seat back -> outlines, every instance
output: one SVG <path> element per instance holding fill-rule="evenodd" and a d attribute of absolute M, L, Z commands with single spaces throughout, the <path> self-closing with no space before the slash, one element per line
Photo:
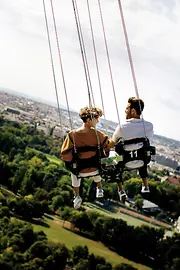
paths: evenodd
<path fill-rule="evenodd" d="M 73 149 L 73 158 L 71 162 L 65 162 L 66 167 L 74 174 L 78 176 L 80 172 L 84 169 L 89 168 L 95 168 L 99 170 L 100 170 L 101 164 L 101 157 L 104 157 L 104 153 L 102 149 L 98 149 L 98 147 L 96 146 L 86 146 L 82 147 L 76 148 L 76 153 Z M 83 152 L 87 152 L 90 151 L 94 151 L 95 153 L 94 155 L 88 158 L 79 158 L 80 153 Z"/>
<path fill-rule="evenodd" d="M 122 161 L 120 161 L 118 165 L 123 168 L 134 169 L 136 169 L 144 166 L 148 164 L 151 160 L 151 155 L 155 155 L 155 147 L 151 146 L 150 145 L 149 139 L 147 137 L 145 137 L 133 139 L 127 140 L 123 140 L 121 137 L 120 139 L 115 145 L 115 152 L 120 156 L 121 156 Z"/>

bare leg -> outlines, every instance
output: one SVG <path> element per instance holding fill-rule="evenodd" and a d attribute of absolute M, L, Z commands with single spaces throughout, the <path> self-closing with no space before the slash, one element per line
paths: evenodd
<path fill-rule="evenodd" d="M 117 182 L 118 188 L 118 192 L 120 199 L 120 201 L 125 202 L 126 198 L 127 200 L 127 195 L 125 191 L 124 190 L 123 186 L 123 182 L 119 182 L 121 181 Z"/>
<path fill-rule="evenodd" d="M 79 189 L 81 181 L 81 178 L 77 178 L 77 176 L 71 173 L 71 177 L 73 189 L 74 189 L 75 197 L 79 196 Z"/>
<path fill-rule="evenodd" d="M 102 185 L 101 181 L 97 182 L 96 182 L 98 189 L 102 189 Z"/>
<path fill-rule="evenodd" d="M 148 179 L 146 178 L 142 178 L 143 184 L 146 188 L 148 185 Z"/>
<path fill-rule="evenodd" d="M 76 197 L 79 196 L 79 187 L 74 187 L 74 192 Z"/>
<path fill-rule="evenodd" d="M 117 182 L 118 188 L 119 193 L 121 191 L 123 191 L 123 186 L 122 182 Z"/>

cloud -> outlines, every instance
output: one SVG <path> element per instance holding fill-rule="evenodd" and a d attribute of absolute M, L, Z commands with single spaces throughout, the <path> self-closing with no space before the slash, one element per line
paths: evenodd
<path fill-rule="evenodd" d="M 180 140 L 179 104 L 180 96 L 179 84 L 180 56 L 180 40 L 178 39 L 180 26 L 180 2 L 176 0 L 135 0 L 122 1 L 126 23 L 139 92 L 145 103 L 144 117 L 153 122 L 155 126 L 155 133 L 175 138 Z M 0 45 L 0 57 L 1 61 L 0 72 L 0 86 L 13 89 L 52 101 L 56 101 L 45 23 L 42 1 L 30 0 L 0 0 L 0 30 L 3 35 Z M 118 1 L 106 0 L 101 1 L 105 28 L 116 96 L 114 96 L 107 58 L 97 0 L 89 0 L 90 4 L 99 68 L 106 115 L 107 119 L 118 120 L 117 113 L 121 114 L 119 118 L 124 119 L 124 109 L 129 95 L 134 97 L 135 93 L 119 10 Z M 86 80 L 71 0 L 57 1 L 53 1 L 57 24 L 60 47 L 69 104 L 76 110 L 88 103 L 88 96 Z M 90 29 L 86 1 L 77 1 L 91 78 L 94 97 L 97 105 L 102 107 Z M 60 104 L 66 105 L 66 100 L 63 85 L 53 25 L 50 2 L 45 0 L 49 25 Z M 116 110 L 115 97 L 118 104 L 118 113 Z"/>

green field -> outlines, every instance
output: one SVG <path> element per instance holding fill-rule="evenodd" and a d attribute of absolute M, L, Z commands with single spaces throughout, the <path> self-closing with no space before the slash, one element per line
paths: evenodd
<path fill-rule="evenodd" d="M 96 255 L 102 256 L 113 265 L 124 263 L 130 264 L 140 270 L 150 270 L 151 268 L 136 263 L 122 257 L 111 251 L 101 243 L 83 237 L 71 231 L 64 228 L 63 229 L 62 223 L 58 220 L 53 220 L 45 219 L 45 221 L 50 227 L 48 228 L 43 226 L 37 225 L 33 225 L 35 231 L 44 231 L 50 241 L 56 242 L 63 243 L 69 248 L 71 248 L 76 245 L 86 245 L 88 248 L 90 253 L 94 253 Z"/>
<path fill-rule="evenodd" d="M 0 188 L 0 192 L 5 196 L 7 197 L 5 198 L 15 198 L 16 196 L 14 193 L 4 187 L 1 186 Z"/>
<path fill-rule="evenodd" d="M 64 162 L 55 156 L 47 154 L 45 154 L 49 161 L 53 163 L 55 163 L 59 165 L 62 165 L 63 163 Z"/>
<path fill-rule="evenodd" d="M 33 149 L 34 152 L 40 153 L 46 156 L 49 161 L 56 164 L 61 165 L 63 164 L 63 161 L 57 157 L 53 155 L 47 154 L 44 153 L 36 149 L 27 147 L 26 149 L 27 153 L 29 149 Z"/>
<path fill-rule="evenodd" d="M 92 203 L 86 203 L 84 204 L 85 208 L 95 210 L 101 214 L 109 216 L 113 217 L 111 218 L 121 219 L 127 222 L 128 225 L 133 226 L 137 226 L 146 225 L 155 227 L 155 226 L 147 222 L 143 221 L 139 219 L 123 213 L 114 213 L 100 207 Z"/>

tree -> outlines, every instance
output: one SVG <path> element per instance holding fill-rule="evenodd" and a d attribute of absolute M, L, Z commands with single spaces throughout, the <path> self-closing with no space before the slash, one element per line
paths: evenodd
<path fill-rule="evenodd" d="M 24 244 L 23 240 L 21 236 L 17 234 L 15 234 L 10 238 L 9 242 L 9 246 L 17 245 L 15 246 L 17 246 L 19 250 L 23 251 L 23 248 Z"/>
<path fill-rule="evenodd" d="M 139 190 L 142 184 L 142 181 L 140 179 L 136 178 L 131 178 L 130 180 L 126 181 L 125 182 L 124 187 L 125 185 L 125 190 L 127 190 L 128 196 L 131 198 L 133 198 L 135 194 L 138 194 L 139 192 Z"/>
<path fill-rule="evenodd" d="M 1 206 L 0 209 L 0 218 L 5 217 L 3 216 L 10 217 L 10 215 L 9 208 L 6 206 Z"/>
<path fill-rule="evenodd" d="M 11 179 L 11 183 L 12 189 L 15 193 L 16 192 L 20 189 L 21 183 L 22 182 L 29 167 L 27 161 L 23 161 L 19 162 L 19 164 L 17 164 L 16 170 L 13 177 Z"/>
<path fill-rule="evenodd" d="M 123 263 L 119 265 L 113 267 L 113 270 L 137 270 L 137 268 L 135 268 L 132 266 L 128 264 Z"/>
<path fill-rule="evenodd" d="M 23 240 L 24 244 L 24 251 L 28 250 L 31 245 L 33 244 L 36 239 L 36 236 L 34 232 L 33 233 L 33 229 L 32 226 L 27 225 L 25 226 L 20 230 L 20 234 Z"/>
<path fill-rule="evenodd" d="M 85 231 L 89 232 L 92 231 L 93 227 L 86 213 L 82 212 L 75 212 L 73 224 L 74 224 L 76 228 L 77 228 L 81 231 Z"/>
<path fill-rule="evenodd" d="M 54 262 L 55 268 L 59 270 L 64 270 L 66 264 L 68 259 L 70 258 L 70 253 L 68 249 L 67 249 L 65 245 L 61 244 L 58 244 L 51 246 L 52 250 L 52 255 Z"/>
<path fill-rule="evenodd" d="M 73 263 L 76 264 L 81 260 L 87 260 L 88 258 L 89 253 L 88 248 L 87 246 L 82 246 L 78 245 L 80 246 L 74 246 L 72 249 Z"/>
<path fill-rule="evenodd" d="M 21 188 L 20 192 L 24 195 L 28 194 L 32 194 L 33 193 L 36 186 L 36 177 L 37 173 L 35 169 L 32 167 L 30 167 L 26 172 L 24 176 L 23 180 L 21 184 Z"/>
<path fill-rule="evenodd" d="M 89 264 L 87 258 L 86 260 L 82 259 L 81 258 L 77 264 L 76 263 L 75 269 L 78 270 L 84 270 L 88 269 Z"/>
<path fill-rule="evenodd" d="M 45 201 L 43 200 L 48 201 L 49 199 L 49 194 L 45 189 L 41 188 L 37 188 L 34 194 L 34 198 L 38 201 Z"/>
<path fill-rule="evenodd" d="M 180 268 L 180 258 L 175 258 L 174 260 L 173 258 L 173 263 L 170 269 L 175 270 L 179 270 Z"/>
<path fill-rule="evenodd" d="M 3 262 L 0 258 L 0 269 L 5 270 L 13 270 L 13 267 L 8 263 L 4 261 Z"/>
<path fill-rule="evenodd" d="M 108 263 L 107 263 L 104 265 L 97 264 L 96 269 L 99 270 L 112 270 L 112 265 Z"/>
<path fill-rule="evenodd" d="M 143 204 L 143 200 L 142 196 L 138 194 L 139 195 L 137 195 L 134 197 L 135 201 L 134 205 L 136 206 L 138 210 L 142 210 Z"/>
<path fill-rule="evenodd" d="M 44 241 L 40 242 L 42 241 L 38 241 L 36 242 L 29 248 L 28 252 L 28 256 L 29 260 L 32 260 L 36 258 L 44 259 L 51 254 L 50 249 L 47 243 L 47 242 Z"/>
<path fill-rule="evenodd" d="M 52 207 L 55 212 L 59 207 L 60 207 L 64 205 L 64 199 L 62 195 L 58 195 L 54 197 L 53 196 L 52 203 Z"/>
<path fill-rule="evenodd" d="M 60 217 L 61 219 L 65 220 L 69 220 L 71 218 L 72 214 L 73 211 L 75 211 L 71 208 L 67 206 L 63 208 L 65 209 L 61 212 Z"/>

